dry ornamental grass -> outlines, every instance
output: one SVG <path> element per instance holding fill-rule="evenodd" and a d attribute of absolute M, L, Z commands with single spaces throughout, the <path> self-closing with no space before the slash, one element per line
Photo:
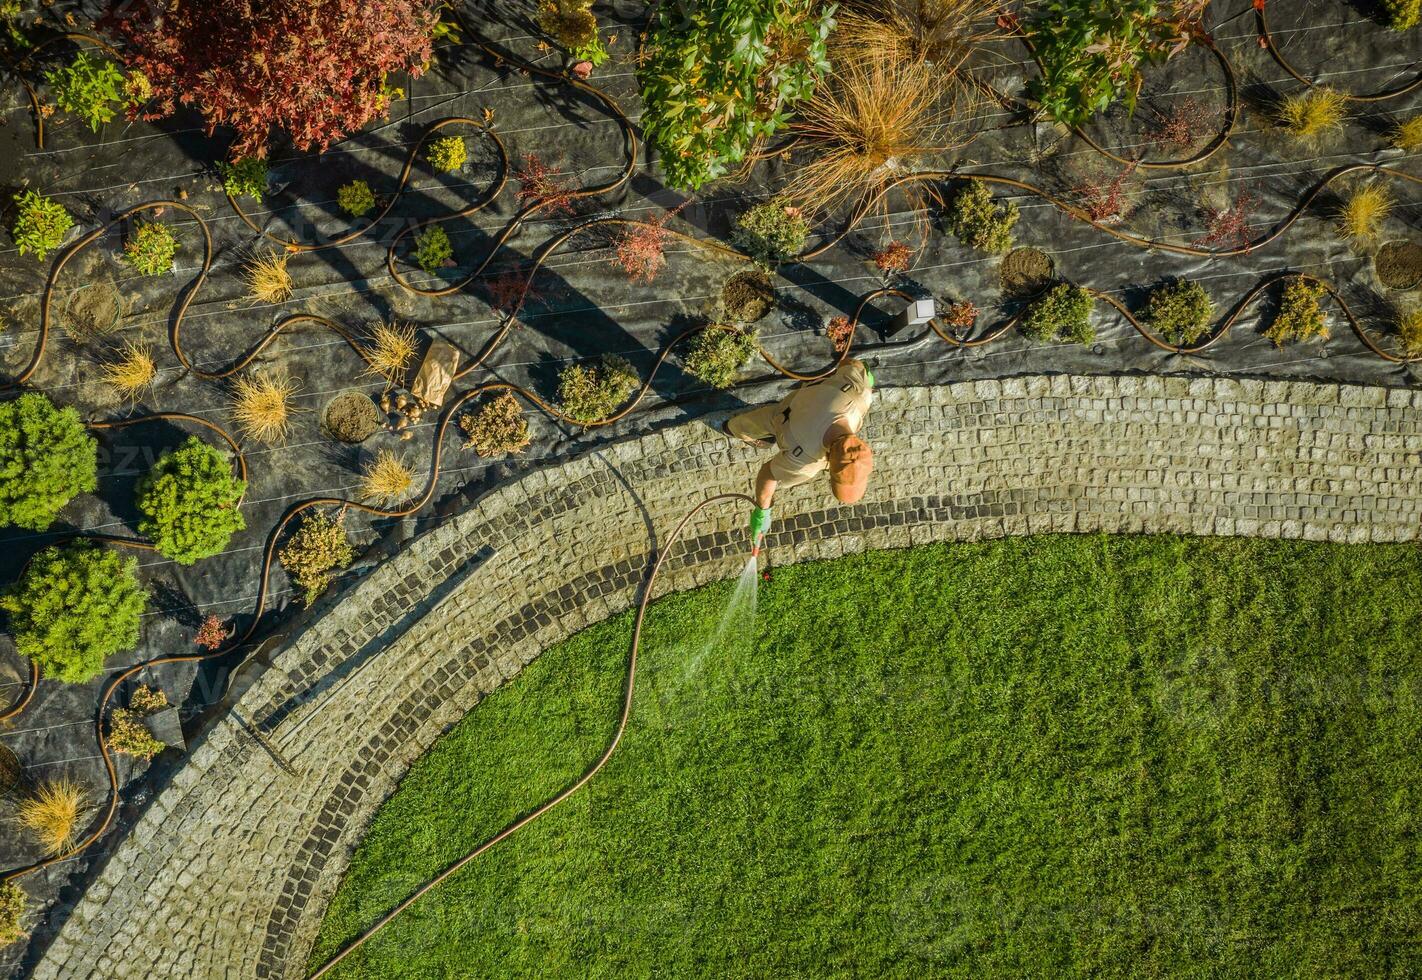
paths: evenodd
<path fill-rule="evenodd" d="M 1316 141 L 1326 134 L 1341 130 L 1346 115 L 1347 99 L 1342 94 L 1331 89 L 1319 87 L 1286 97 L 1279 108 L 1278 121 L 1283 128 L 1297 140 L 1304 142 Z"/>
<path fill-rule="evenodd" d="M 259 442 L 272 444 L 283 440 L 289 431 L 294 410 L 293 399 L 300 386 L 295 379 L 262 373 L 241 377 L 234 382 L 233 391 L 234 403 L 232 411 L 235 420 L 244 434 Z"/>
<path fill-rule="evenodd" d="M 242 273 L 249 295 L 254 302 L 268 304 L 279 304 L 291 297 L 293 282 L 287 267 L 289 256 L 283 253 L 268 252 L 262 255 L 253 255 L 245 265 Z"/>
<path fill-rule="evenodd" d="M 85 792 L 77 783 L 68 779 L 56 779 L 42 784 L 32 796 L 22 801 L 18 808 L 19 821 L 37 838 L 48 854 L 54 855 L 67 853 L 73 846 L 80 813 L 86 804 Z"/>
<path fill-rule="evenodd" d="M 1340 233 L 1350 241 L 1356 243 L 1372 240 L 1376 237 L 1384 220 L 1392 210 L 1394 202 L 1391 196 L 1383 186 L 1374 183 L 1370 183 L 1355 191 L 1345 202 L 1338 215 Z"/>
<path fill-rule="evenodd" d="M 370 342 L 363 347 L 363 354 L 368 366 L 365 373 L 381 377 L 390 387 L 399 384 L 414 357 L 416 346 L 416 333 L 414 325 L 394 321 L 378 324 L 373 328 Z"/>
<path fill-rule="evenodd" d="M 151 386 L 156 374 L 156 365 L 151 353 L 151 348 L 126 341 L 117 358 L 104 364 L 101 373 L 102 382 L 121 396 L 129 400 L 135 400 Z"/>
<path fill-rule="evenodd" d="M 365 499 L 390 504 L 400 501 L 407 495 L 414 482 L 413 472 L 410 466 L 401 460 L 390 450 L 382 449 L 362 473 L 360 485 L 361 496 Z"/>

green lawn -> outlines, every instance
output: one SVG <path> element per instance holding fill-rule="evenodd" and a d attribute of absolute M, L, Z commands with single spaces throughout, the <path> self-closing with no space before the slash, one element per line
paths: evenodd
<path fill-rule="evenodd" d="M 1408 546 L 1341 546 L 1228 539 L 1052 536 L 874 554 L 778 570 L 762 588 L 755 640 L 692 662 L 730 595 L 729 583 L 661 600 L 650 611 L 632 723 L 620 752 L 580 795 L 472 864 L 343 965 L 340 977 L 677 977 L 1416 976 L 1422 973 L 1422 762 L 1422 550 Z M 376 818 L 321 929 L 313 966 L 445 864 L 572 779 L 603 748 L 618 708 L 631 616 L 620 616 L 553 649 L 467 717 L 418 764 Z"/>

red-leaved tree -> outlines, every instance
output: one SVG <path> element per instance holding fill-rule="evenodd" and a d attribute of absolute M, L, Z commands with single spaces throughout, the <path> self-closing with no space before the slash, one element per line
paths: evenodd
<path fill-rule="evenodd" d="M 419 76 L 431 57 L 431 37 L 439 17 L 437 0 L 151 0 L 147 3 L 118 0 L 104 25 L 121 40 L 127 68 L 142 72 L 152 85 L 153 99 L 131 111 L 135 117 L 152 120 L 172 115 L 183 104 L 202 112 L 211 130 L 221 124 L 237 131 L 232 157 L 263 156 L 273 129 L 285 131 L 299 149 L 322 149 L 386 112 L 391 95 L 386 76 L 393 71 Z"/>

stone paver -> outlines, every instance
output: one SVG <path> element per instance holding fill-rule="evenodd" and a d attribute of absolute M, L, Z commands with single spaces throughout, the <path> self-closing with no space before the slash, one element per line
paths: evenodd
<path fill-rule="evenodd" d="M 116 849 L 39 964 L 35 977 L 299 977 L 322 916 L 369 818 L 409 766 L 446 728 L 550 645 L 634 602 L 654 540 L 708 493 L 746 489 L 762 455 L 729 443 L 702 423 L 687 423 L 530 474 L 495 491 L 373 571 L 348 597 L 286 646 L 237 707 L 244 718 L 291 764 L 294 776 L 231 717 L 216 726 Z M 769 546 L 775 564 L 929 542 L 1055 531 L 1158 532 L 1272 536 L 1356 542 L 1416 540 L 1422 515 L 1422 392 L 1312 384 L 1150 377 L 1037 376 L 882 392 L 867 431 L 880 462 L 868 497 L 854 507 L 838 507 L 819 484 L 781 494 Z M 703 512 L 663 574 L 661 589 L 680 590 L 734 574 L 744 561 L 744 507 L 727 505 Z"/>

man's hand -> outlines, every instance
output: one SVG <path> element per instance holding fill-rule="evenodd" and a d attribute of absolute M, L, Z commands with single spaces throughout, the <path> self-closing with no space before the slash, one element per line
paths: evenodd
<path fill-rule="evenodd" d="M 749 524 L 749 528 L 753 547 L 758 547 L 761 539 L 768 530 L 771 523 L 771 510 L 767 507 L 754 507 L 751 512 Z"/>

